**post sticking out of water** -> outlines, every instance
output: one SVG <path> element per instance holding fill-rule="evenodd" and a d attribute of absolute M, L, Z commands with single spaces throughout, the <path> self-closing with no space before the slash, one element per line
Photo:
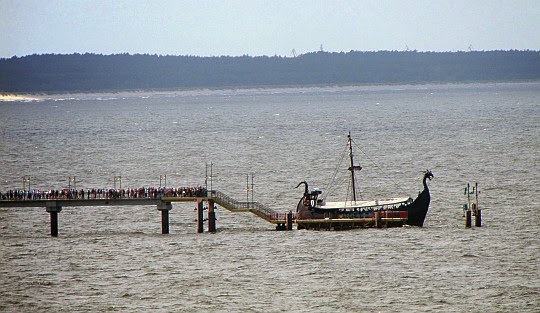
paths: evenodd
<path fill-rule="evenodd" d="M 477 227 L 481 227 L 481 211 L 479 207 L 479 201 L 478 203 L 479 196 L 478 198 L 479 193 L 478 184 L 476 181 L 475 186 L 475 195 L 476 207 L 475 222 L 475 226 Z"/>
<path fill-rule="evenodd" d="M 162 224 L 162 234 L 169 234 L 169 210 L 161 210 Z"/>
<path fill-rule="evenodd" d="M 161 211 L 162 229 L 162 234 L 169 234 L 169 212 L 172 208 L 172 206 L 171 202 L 164 202 L 160 201 L 157 206 L 159 211 Z"/>
<path fill-rule="evenodd" d="M 478 183 L 476 183 L 471 193 L 470 188 L 470 184 L 468 183 L 465 189 L 465 194 L 467 197 L 467 204 L 464 204 L 465 215 L 466 217 L 465 227 L 468 228 L 472 227 L 472 216 L 476 217 L 475 218 L 475 227 L 481 227 L 481 211 L 479 207 L 478 195 L 479 197 Z M 474 203 L 472 201 L 470 195 L 474 193 L 475 197 Z"/>
<path fill-rule="evenodd" d="M 207 201 L 208 205 L 208 231 L 214 233 L 216 232 L 216 221 L 214 207 L 214 202 L 213 200 L 209 200 Z"/>
<path fill-rule="evenodd" d="M 477 227 L 481 227 L 481 211 L 482 210 L 478 209 L 475 216 L 475 226 Z"/>
<path fill-rule="evenodd" d="M 50 222 L 51 236 L 54 237 L 58 237 L 58 213 L 61 212 L 62 208 L 61 207 L 56 205 L 56 201 L 51 203 L 47 203 L 46 211 L 51 214 L 50 215 Z"/>
<path fill-rule="evenodd" d="M 198 198 L 197 201 L 197 231 L 198 233 L 202 233 L 204 232 L 203 223 L 203 202 L 202 198 Z"/>
<path fill-rule="evenodd" d="M 285 229 L 288 230 L 292 230 L 293 228 L 293 215 L 292 211 L 289 211 L 286 215 L 286 225 Z"/>
<path fill-rule="evenodd" d="M 375 224 L 375 228 L 382 228 L 382 222 L 381 213 L 380 211 L 376 211 L 374 212 Z"/>

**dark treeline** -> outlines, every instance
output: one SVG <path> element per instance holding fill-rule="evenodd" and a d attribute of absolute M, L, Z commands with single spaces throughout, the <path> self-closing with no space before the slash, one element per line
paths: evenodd
<path fill-rule="evenodd" d="M 540 51 L 512 51 L 501 51 L 437 52 L 395 51 L 332 53 L 322 51 L 304 54 L 296 57 L 263 56 L 255 57 L 248 56 L 232 57 L 163 56 L 143 54 L 119 54 L 115 55 L 77 54 L 64 55 L 50 54 L 0 59 L 0 91 L 21 93 L 84 92 L 153 89 L 284 86 L 384 84 L 407 84 L 473 82 L 522 81 L 540 80 Z"/>

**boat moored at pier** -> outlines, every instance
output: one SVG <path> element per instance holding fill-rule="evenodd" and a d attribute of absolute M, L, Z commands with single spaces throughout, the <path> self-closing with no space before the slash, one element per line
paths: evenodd
<path fill-rule="evenodd" d="M 399 197 L 370 200 L 357 200 L 355 172 L 363 169 L 358 165 L 354 165 L 351 136 L 349 132 L 347 144 L 350 162 L 349 170 L 352 189 L 351 198 L 344 201 L 327 202 L 320 189 L 310 190 L 307 181 L 300 182 L 297 187 L 304 185 L 304 195 L 297 204 L 296 217 L 297 229 L 329 229 L 338 230 L 369 227 L 400 227 L 406 225 L 423 227 L 430 203 L 430 194 L 427 181 L 434 177 L 430 170 L 425 170 L 423 178 L 423 189 L 415 199 L 411 197 Z"/>

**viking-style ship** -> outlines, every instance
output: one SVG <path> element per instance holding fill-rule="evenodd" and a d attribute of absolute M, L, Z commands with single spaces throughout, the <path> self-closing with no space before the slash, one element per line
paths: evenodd
<path fill-rule="evenodd" d="M 300 182 L 297 187 L 304 185 L 305 189 L 304 194 L 298 203 L 296 214 L 297 229 L 328 229 L 338 230 L 368 227 L 400 227 L 406 225 L 422 227 L 427 214 L 430 202 L 430 192 L 426 181 L 434 177 L 430 170 L 425 170 L 423 178 L 423 189 L 415 199 L 409 197 L 369 200 L 357 200 L 355 172 L 361 170 L 361 166 L 354 164 L 352 141 L 349 132 L 347 145 L 349 149 L 350 166 L 349 167 L 352 190 L 351 194 L 352 199 L 339 202 L 328 202 L 321 196 L 322 190 L 310 190 L 307 181 Z"/>

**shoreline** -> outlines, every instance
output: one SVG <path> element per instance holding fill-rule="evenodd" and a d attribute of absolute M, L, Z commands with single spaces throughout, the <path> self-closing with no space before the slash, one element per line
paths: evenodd
<path fill-rule="evenodd" d="M 8 93 L 6 94 L 0 94 L 0 102 L 13 102 L 20 101 L 25 102 L 36 101 L 43 100 L 39 98 L 41 97 L 36 97 L 36 95 L 28 94 L 16 94 Z"/>
<path fill-rule="evenodd" d="M 401 90 L 424 90 L 429 89 L 438 90 L 463 87 L 464 88 L 514 86 L 538 86 L 540 89 L 540 81 L 525 81 L 517 82 L 508 81 L 504 82 L 469 82 L 447 83 L 403 84 L 388 84 L 340 85 L 314 85 L 266 86 L 248 87 L 244 86 L 219 88 L 215 87 L 197 88 L 157 89 L 133 90 L 120 90 L 116 91 L 106 90 L 89 92 L 27 93 L 16 93 L 4 92 L 0 93 L 0 102 L 36 102 L 50 100 L 54 101 L 67 100 L 100 100 L 123 99 L 151 97 L 160 96 L 167 97 L 214 94 L 218 95 L 247 94 L 256 91 L 261 94 L 272 93 L 288 93 L 292 92 L 313 90 L 318 91 L 351 91 L 355 90 L 378 91 L 388 90 L 392 91 Z"/>

